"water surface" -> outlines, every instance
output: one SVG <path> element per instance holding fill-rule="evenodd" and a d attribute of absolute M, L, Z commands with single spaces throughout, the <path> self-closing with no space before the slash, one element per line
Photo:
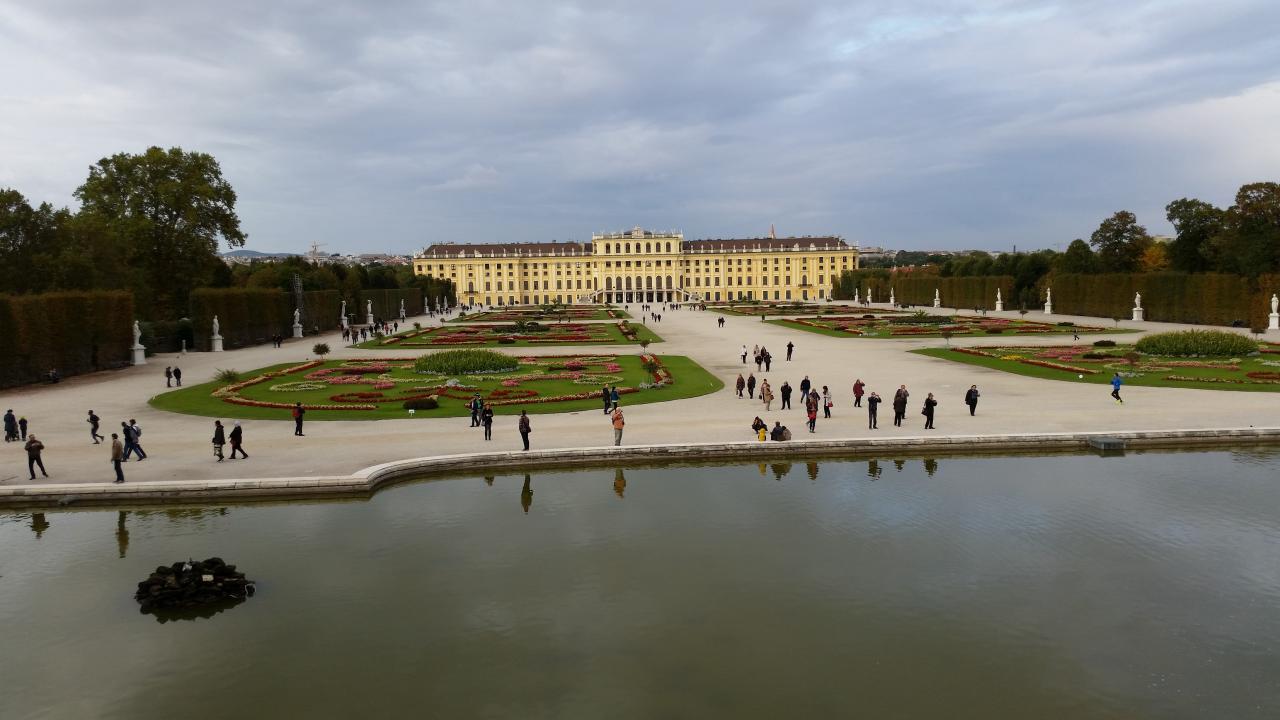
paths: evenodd
<path fill-rule="evenodd" d="M 0 514 L 0 718 L 451 717 L 589 718 L 830 717 L 1275 718 L 1280 711 L 1280 455 L 1263 452 L 813 462 L 521 473 L 402 484 L 365 501 L 224 507 Z M 237 564 L 259 583 L 258 596 L 209 618 L 163 622 L 138 612 L 131 589 L 158 564 L 215 555 Z"/>

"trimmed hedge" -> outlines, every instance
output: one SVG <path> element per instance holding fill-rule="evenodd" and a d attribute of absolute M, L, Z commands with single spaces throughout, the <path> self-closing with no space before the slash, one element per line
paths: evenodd
<path fill-rule="evenodd" d="M 509 355 L 486 349 L 456 349 L 422 356 L 416 359 L 415 368 L 416 372 L 458 375 L 480 373 L 496 373 L 513 371 L 519 367 L 518 359 Z"/>
<path fill-rule="evenodd" d="M 1151 321 L 1212 325 L 1230 325 L 1239 320 L 1252 328 L 1266 328 L 1270 295 L 1280 291 L 1280 275 L 1263 275 L 1256 279 L 1217 273 L 1169 273 L 1142 274 L 1062 274 L 1049 276 L 1042 282 L 1053 290 L 1054 311 L 1065 314 L 1126 319 L 1131 317 L 1135 293 L 1141 293 L 1145 319 Z"/>
<path fill-rule="evenodd" d="M 895 299 L 901 304 L 932 307 L 935 291 L 939 291 L 943 307 L 962 309 L 994 309 L 997 289 L 1001 291 L 1006 309 L 1015 309 L 1014 278 L 1010 276 L 974 276 L 958 277 L 918 276 L 875 269 L 863 271 L 846 271 L 833 281 L 833 296 L 837 299 L 853 299 L 855 287 L 860 297 L 865 299 L 866 291 L 870 287 L 873 302 L 887 302 L 892 288 Z"/>
<path fill-rule="evenodd" d="M 0 367 L 0 388 L 41 381 L 51 369 L 56 369 L 63 377 L 128 365 L 131 360 L 130 348 L 133 344 L 134 301 L 131 293 L 123 291 L 92 291 L 88 292 L 64 292 L 15 296 L 0 294 L 0 344 L 6 347 Z"/>
<path fill-rule="evenodd" d="M 1135 349 L 1140 352 L 1153 355 L 1170 356 L 1232 357 L 1245 356 L 1258 351 L 1258 343 L 1246 337 L 1235 333 L 1212 330 L 1192 330 L 1160 333 L 1145 336 L 1137 342 Z"/>
<path fill-rule="evenodd" d="M 213 316 L 218 316 L 224 348 L 229 349 L 267 343 L 274 334 L 291 335 L 293 304 L 291 295 L 277 289 L 260 289 L 242 288 L 212 289 L 194 289 L 189 297 L 196 350 L 209 350 Z"/>
<path fill-rule="evenodd" d="M 424 292 L 416 288 L 404 288 L 402 289 L 366 289 L 359 292 L 354 299 L 354 307 L 349 301 L 348 312 L 356 312 L 355 324 L 364 324 L 366 320 L 368 301 L 372 301 L 372 308 L 375 319 L 391 322 L 399 320 L 400 299 L 405 300 L 406 318 L 423 314 Z"/>

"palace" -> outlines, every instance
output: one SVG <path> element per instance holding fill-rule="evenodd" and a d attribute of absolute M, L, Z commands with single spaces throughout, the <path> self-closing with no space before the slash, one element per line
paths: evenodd
<path fill-rule="evenodd" d="M 439 243 L 426 248 L 412 260 L 416 274 L 452 280 L 460 304 L 515 305 L 554 303 L 573 304 L 752 300 L 757 301 L 799 301 L 829 298 L 833 275 L 858 268 L 858 249 L 837 237 L 766 238 L 744 239 L 684 240 L 681 232 L 654 232 L 637 227 L 629 231 L 593 235 L 590 243 L 571 242 L 483 244 Z"/>

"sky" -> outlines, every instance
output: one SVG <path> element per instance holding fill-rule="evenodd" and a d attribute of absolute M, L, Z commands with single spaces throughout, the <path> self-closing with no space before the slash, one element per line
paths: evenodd
<path fill-rule="evenodd" d="M 1132 210 L 1153 234 L 1169 234 L 1163 206 L 1184 196 L 1227 206 L 1242 183 L 1280 180 L 1280 4 L 1270 0 L 1010 2 L 727 0 L 545 2 L 346 0 L 192 3 L 78 0 L 0 1 L 0 186 L 18 189 L 31 201 L 76 206 L 72 193 L 100 157 L 157 146 L 211 153 L 235 189 L 248 250 L 300 252 L 316 241 L 328 252 L 412 252 L 434 242 L 574 241 L 635 226 L 684 232 L 687 238 L 760 237 L 774 224 L 779 235 L 839 235 L 856 244 L 906 249 L 1060 249 L 1117 210 Z"/>

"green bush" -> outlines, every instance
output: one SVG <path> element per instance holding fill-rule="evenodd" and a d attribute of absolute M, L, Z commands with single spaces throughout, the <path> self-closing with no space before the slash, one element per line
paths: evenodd
<path fill-rule="evenodd" d="M 1207 331 L 1192 330 L 1161 333 L 1146 336 L 1137 341 L 1136 348 L 1140 353 L 1165 356 L 1187 356 L 1230 357 L 1250 354 L 1258 351 L 1257 343 L 1244 336 L 1222 331 Z"/>
<path fill-rule="evenodd" d="M 318 343 L 313 346 L 313 354 L 322 357 L 330 353 L 331 349 L 327 343 Z"/>
<path fill-rule="evenodd" d="M 1004 331 L 1004 329 L 1000 327 L 990 327 L 985 330 L 989 334 L 1002 334 Z"/>
<path fill-rule="evenodd" d="M 1104 340 L 1095 341 L 1093 344 L 1094 347 L 1115 347 L 1116 345 L 1115 341 L 1111 340 Z"/>
<path fill-rule="evenodd" d="M 134 298 L 131 293 L 120 291 L 87 291 L 12 296 L 0 294 L 0 388 L 41 381 L 54 368 L 64 377 L 128 365 L 133 341 Z"/>
<path fill-rule="evenodd" d="M 428 398 L 415 398 L 407 400 L 403 404 L 403 408 L 407 410 L 431 410 L 440 407 L 436 398 L 426 397 Z"/>
<path fill-rule="evenodd" d="M 239 371 L 232 369 L 215 369 L 215 378 L 222 382 L 231 383 L 239 381 L 240 377 Z"/>
<path fill-rule="evenodd" d="M 421 356 L 415 362 L 415 371 L 424 373 L 459 374 L 494 373 L 514 371 L 520 365 L 516 358 L 492 350 L 482 349 L 457 349 Z"/>

